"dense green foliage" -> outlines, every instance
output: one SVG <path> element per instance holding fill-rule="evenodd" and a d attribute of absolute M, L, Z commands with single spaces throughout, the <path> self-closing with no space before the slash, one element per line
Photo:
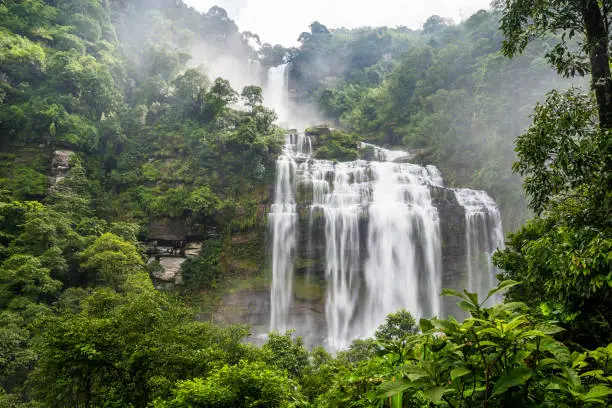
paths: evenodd
<path fill-rule="evenodd" d="M 480 11 L 459 26 L 433 15 L 418 32 L 402 27 L 329 30 L 317 21 L 300 37 L 301 47 L 288 51 L 265 43 L 257 54 L 248 44 L 258 36 L 241 32 L 218 6 L 203 15 L 175 0 L 7 0 L 0 5 L 0 407 L 414 407 L 609 406 L 612 402 L 612 297 L 611 159 L 609 105 L 609 7 L 608 1 L 498 1 L 494 11 Z M 440 165 L 451 184 L 466 184 L 490 190 L 503 204 L 508 226 L 522 224 L 521 196 L 512 169 L 520 175 L 535 218 L 509 237 L 507 248 L 494 257 L 505 280 L 486 297 L 504 292 L 506 302 L 489 307 L 474 293 L 445 290 L 444 295 L 458 296 L 467 319 L 416 319 L 404 309 L 390 315 L 370 339 L 361 339 L 333 356 L 320 347 L 310 351 L 291 333 L 271 333 L 261 348 L 248 343 L 249 328 L 240 326 L 220 327 L 200 320 L 184 299 L 154 289 L 149 273 L 160 265 L 145 261 L 146 226 L 176 219 L 205 241 L 199 255 L 182 264 L 185 294 L 209 296 L 238 270 L 249 279 L 263 270 L 265 211 L 282 132 L 274 125 L 275 113 L 264 106 L 261 88 L 249 85 L 238 93 L 225 78 L 209 78 L 199 60 L 190 62 L 192 51 L 213 59 L 218 55 L 259 58 L 266 68 L 289 59 L 298 100 L 315 101 L 341 130 L 313 127 L 315 157 L 349 161 L 369 153 L 358 145 L 363 140 L 417 149 L 422 161 Z M 592 73 L 593 96 L 577 89 L 551 92 L 535 109 L 530 127 L 525 117 L 551 86 L 546 60 L 564 75 Z"/>

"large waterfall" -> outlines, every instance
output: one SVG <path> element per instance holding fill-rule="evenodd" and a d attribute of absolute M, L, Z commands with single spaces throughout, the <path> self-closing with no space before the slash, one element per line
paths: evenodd
<path fill-rule="evenodd" d="M 442 260 L 443 244 L 441 233 L 441 222 L 463 225 L 463 256 L 456 260 L 464 263 L 463 275 L 454 278 L 463 288 L 484 293 L 494 286 L 495 274 L 490 262 L 491 253 L 504 243 L 498 207 L 485 192 L 463 189 L 447 190 L 436 167 L 391 161 L 408 154 L 401 152 L 394 152 L 364 144 L 363 148 L 375 148 L 374 161 L 333 162 L 311 158 L 313 140 L 303 135 L 287 135 L 284 151 L 278 160 L 275 203 L 269 216 L 273 240 L 272 256 L 273 284 L 271 295 L 271 330 L 297 329 L 298 333 L 323 339 L 329 349 L 340 349 L 348 346 L 353 339 L 371 335 L 389 313 L 405 307 L 418 318 L 445 314 L 440 297 L 445 270 Z M 462 215 L 452 220 L 440 213 L 435 196 L 447 195 Z M 305 299 L 301 294 L 317 286 L 322 287 L 323 299 Z M 324 324 L 317 324 L 310 314 L 316 314 L 317 303 L 324 303 Z"/>
<path fill-rule="evenodd" d="M 485 192 L 466 189 L 447 189 L 436 167 L 409 164 L 410 153 L 384 149 L 363 142 L 361 146 L 368 161 L 336 162 L 313 159 L 312 154 L 316 140 L 301 134 L 287 134 L 283 154 L 277 159 L 275 197 L 269 216 L 272 246 L 272 276 L 270 330 L 282 331 L 294 328 L 311 344 L 322 343 L 331 350 L 345 349 L 355 338 L 371 336 L 387 315 L 401 308 L 407 309 L 417 318 L 461 313 L 453 304 L 442 300 L 439 295 L 443 286 L 485 294 L 495 283 L 495 270 L 490 262 L 493 252 L 504 245 L 500 213 L 495 203 Z M 266 104 L 277 112 L 281 124 L 290 125 L 288 64 L 269 69 L 264 93 Z"/>

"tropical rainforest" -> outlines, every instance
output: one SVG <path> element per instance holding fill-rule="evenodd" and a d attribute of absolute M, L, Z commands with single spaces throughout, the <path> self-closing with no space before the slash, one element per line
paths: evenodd
<path fill-rule="evenodd" d="M 612 77 L 610 70 L 612 0 L 498 0 L 458 25 L 434 15 L 417 31 L 402 26 L 335 30 L 315 21 L 292 48 L 260 43 L 256 33 L 242 32 L 221 7 L 200 13 L 177 0 L 1 0 L 0 9 L 0 407 L 544 407 L 600 407 L 612 405 Z M 216 325 L 206 310 L 231 282 L 267 280 L 265 234 L 276 166 L 286 134 L 267 105 L 260 87 L 248 84 L 241 89 L 211 68 L 221 59 L 256 60 L 265 68 L 289 62 L 292 98 L 318 112 L 319 121 L 335 128 L 315 154 L 335 161 L 356 159 L 358 141 L 416 150 L 420 162 L 439 166 L 451 186 L 465 185 L 488 190 L 501 206 L 508 244 L 493 257 L 500 270 L 499 285 L 486 294 L 445 289 L 441 295 L 455 297 L 465 316 L 416 320 L 406 309 L 389 315 L 372 338 L 356 340 L 348 349 L 331 354 L 322 347 L 307 348 L 293 332 L 270 333 L 262 345 L 249 342 L 251 331 L 247 325 Z M 145 244 L 159 220 L 179 220 L 204 243 L 198 255 L 182 264 L 183 284 L 173 290 L 157 290 L 151 281 L 160 263 L 150 261 Z M 504 301 L 491 306 L 486 300 L 501 293 Z"/>

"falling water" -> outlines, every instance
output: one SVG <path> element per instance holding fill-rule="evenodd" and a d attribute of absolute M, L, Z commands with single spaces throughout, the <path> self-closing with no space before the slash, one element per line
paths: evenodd
<path fill-rule="evenodd" d="M 481 298 L 495 285 L 497 272 L 492 263 L 493 252 L 504 247 L 504 237 L 499 209 L 493 200 L 486 192 L 467 189 L 456 189 L 455 194 L 458 201 L 465 209 L 466 232 L 465 231 L 467 272 L 468 282 L 468 291 L 480 294 Z"/>
<path fill-rule="evenodd" d="M 439 305 L 441 257 L 439 218 L 436 208 L 433 206 L 429 186 L 436 184 L 426 168 L 409 164 L 396 164 L 384 162 L 371 164 L 374 175 L 372 203 L 369 207 L 368 256 L 365 267 L 367 291 L 364 319 L 364 334 L 371 334 L 387 315 L 402 307 L 410 311 L 417 317 L 438 315 L 440 311 Z"/>
<path fill-rule="evenodd" d="M 289 85 L 289 64 L 285 64 L 275 67 L 271 67 L 268 72 L 268 76 L 267 83 L 264 90 L 264 98 L 267 106 L 275 110 L 278 116 L 278 119 L 281 124 L 286 124 L 289 119 L 289 95 L 288 91 Z"/>
<path fill-rule="evenodd" d="M 294 266 L 293 261 L 296 249 L 296 236 L 298 224 L 298 217 L 295 196 L 295 182 L 297 165 L 295 159 L 303 154 L 304 142 L 302 137 L 290 134 L 286 136 L 286 142 L 282 155 L 277 159 L 276 168 L 275 202 L 272 206 L 269 216 L 269 222 L 273 239 L 272 248 L 274 256 L 272 261 L 273 281 L 271 293 L 271 330 L 283 331 L 289 328 L 289 309 L 291 302 Z"/>
<path fill-rule="evenodd" d="M 371 335 L 387 314 L 403 307 L 411 311 L 416 317 L 440 314 L 439 294 L 441 290 L 441 251 L 439 217 L 431 196 L 430 187 L 442 185 L 440 175 L 434 166 L 424 167 L 406 163 L 356 161 L 341 163 L 311 159 L 312 144 L 309 138 L 295 135 L 288 138 L 284 153 L 278 160 L 277 191 L 276 200 L 271 213 L 271 223 L 274 235 L 273 254 L 272 329 L 279 330 L 288 326 L 286 313 L 290 308 L 293 272 L 291 261 L 296 250 L 298 231 L 298 206 L 308 209 L 310 219 L 307 228 L 313 225 L 313 218 L 323 217 L 325 222 L 325 280 L 327 285 L 325 303 L 326 336 L 328 348 L 338 349 L 348 346 L 354 338 Z"/>

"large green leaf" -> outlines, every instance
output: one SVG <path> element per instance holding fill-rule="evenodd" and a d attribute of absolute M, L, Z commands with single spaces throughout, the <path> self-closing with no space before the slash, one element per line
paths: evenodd
<path fill-rule="evenodd" d="M 509 302 L 507 303 L 502 303 L 497 305 L 491 309 L 489 316 L 491 319 L 495 319 L 497 316 L 506 311 L 512 311 L 520 309 L 527 310 L 528 308 L 526 304 L 522 302 Z"/>
<path fill-rule="evenodd" d="M 419 324 L 420 322 L 420 326 L 422 333 L 425 333 L 429 331 L 434 329 L 434 326 L 432 322 L 428 319 L 421 318 Z"/>
<path fill-rule="evenodd" d="M 433 387 L 422 390 L 424 394 L 429 400 L 435 404 L 439 403 L 443 396 L 445 389 L 445 387 L 439 386 L 435 386 L 437 387 Z"/>
<path fill-rule="evenodd" d="M 451 379 L 454 380 L 458 378 L 462 377 L 471 373 L 471 372 L 473 372 L 466 367 L 462 366 L 454 368 L 451 372 Z"/>
<path fill-rule="evenodd" d="M 464 300 L 457 303 L 457 305 L 464 311 L 469 313 L 477 310 L 476 306 L 475 306 L 471 303 L 467 301 Z"/>
<path fill-rule="evenodd" d="M 525 384 L 528 379 L 532 377 L 532 371 L 529 369 L 524 367 L 520 367 L 508 372 L 504 373 L 495 384 L 492 395 L 493 396 L 499 395 L 504 393 L 510 388 L 515 386 L 519 386 Z"/>
<path fill-rule="evenodd" d="M 585 397 L 585 402 L 594 402 L 604 404 L 605 402 L 605 397 L 612 395 L 612 389 L 604 385 L 598 385 L 589 390 L 589 391 Z"/>
<path fill-rule="evenodd" d="M 390 381 L 385 382 L 378 387 L 378 394 L 386 398 L 402 393 L 406 390 L 411 387 L 411 383 L 403 379 L 398 380 Z"/>
<path fill-rule="evenodd" d="M 541 323 L 536 326 L 536 330 L 538 330 L 542 332 L 547 335 L 552 335 L 566 330 L 564 328 L 551 324 L 545 323 Z"/>
<path fill-rule="evenodd" d="M 466 290 L 464 290 L 464 293 L 469 301 L 476 307 L 480 306 L 479 305 L 479 301 L 478 294 L 476 293 L 469 292 Z"/>
<path fill-rule="evenodd" d="M 478 331 L 477 334 L 480 336 L 487 334 L 497 338 L 501 338 L 503 335 L 501 331 L 497 328 L 493 327 L 489 327 Z"/>
<path fill-rule="evenodd" d="M 495 287 L 488 292 L 487 296 L 483 302 L 485 302 L 492 296 L 500 292 L 508 289 L 512 287 L 520 284 L 520 282 L 512 280 L 506 280 L 501 282 Z"/>
<path fill-rule="evenodd" d="M 456 290 L 446 288 L 442 290 L 441 296 L 453 296 L 461 298 L 464 298 L 464 295 L 460 292 Z"/>
<path fill-rule="evenodd" d="M 551 338 L 543 338 L 540 343 L 540 350 L 545 351 L 550 353 L 561 363 L 566 363 L 572 360 L 569 351 L 567 347 L 561 343 Z"/>
<path fill-rule="evenodd" d="M 544 333 L 538 330 L 529 330 L 519 334 L 515 339 L 519 340 L 523 338 L 538 337 L 546 337 L 548 336 Z"/>

